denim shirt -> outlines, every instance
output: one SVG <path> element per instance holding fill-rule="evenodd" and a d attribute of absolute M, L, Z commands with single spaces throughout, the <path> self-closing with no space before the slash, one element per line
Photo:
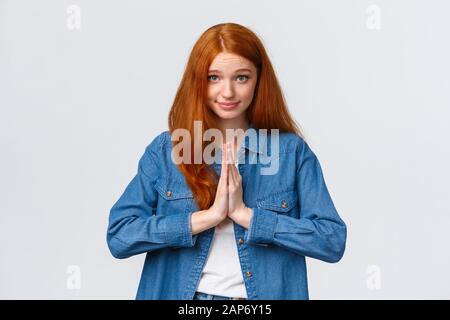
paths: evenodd
<path fill-rule="evenodd" d="M 270 152 L 274 145 L 271 132 L 262 133 L 257 130 L 258 148 L 245 137 L 239 149 L 238 169 L 242 177 L 243 202 L 254 211 L 248 230 L 233 221 L 236 245 L 247 294 L 249 300 L 296 300 L 309 298 L 305 257 L 313 258 L 332 263 L 340 260 L 344 253 L 346 240 L 346 226 L 336 210 L 326 186 L 319 161 L 306 142 L 296 134 L 279 132 L 278 152 Z M 191 231 L 191 214 L 199 210 L 183 175 L 171 158 L 172 145 L 170 133 L 166 131 L 157 136 L 146 148 L 138 163 L 137 172 L 115 204 L 111 208 L 107 233 L 107 244 L 113 256 L 120 259 L 143 253 L 146 255 L 136 299 L 152 299 L 193 300 L 216 228 L 211 228 L 195 235 Z M 220 157 L 211 165 L 220 177 L 221 163 Z M 278 169 L 262 175 L 263 168 L 274 167 L 275 162 Z"/>

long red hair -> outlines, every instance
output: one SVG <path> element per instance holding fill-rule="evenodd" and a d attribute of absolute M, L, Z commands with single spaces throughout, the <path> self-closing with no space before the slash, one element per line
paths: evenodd
<path fill-rule="evenodd" d="M 261 41 L 252 31 L 241 25 L 234 23 L 223 23 L 211 27 L 204 32 L 196 42 L 191 53 L 183 76 L 175 97 L 168 119 L 170 134 L 176 129 L 184 128 L 190 132 L 190 136 L 194 138 L 194 121 L 201 121 L 202 127 L 202 137 L 205 130 L 212 128 L 218 128 L 215 116 L 205 103 L 208 92 L 208 69 L 217 54 L 224 51 L 236 54 L 245 58 L 254 64 L 258 72 L 258 76 L 253 99 L 246 111 L 249 121 L 254 125 L 255 129 L 271 129 L 278 129 L 282 132 L 293 132 L 303 137 L 300 129 L 289 113 L 282 91 L 269 58 Z M 200 210 L 208 209 L 214 202 L 219 177 L 211 167 L 202 160 L 202 164 L 194 164 L 194 156 L 191 151 L 191 164 L 180 163 L 178 167 L 185 177 Z M 201 149 L 202 154 L 206 145 L 202 138 Z M 194 139 L 191 137 L 191 150 L 194 150 Z M 174 145 L 178 142 L 174 141 Z"/>

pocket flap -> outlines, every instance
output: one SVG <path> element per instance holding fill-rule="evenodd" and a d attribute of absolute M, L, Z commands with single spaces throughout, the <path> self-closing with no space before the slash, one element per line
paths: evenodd
<path fill-rule="evenodd" d="M 156 182 L 155 187 L 158 192 L 161 196 L 167 200 L 173 200 L 189 198 L 193 198 L 192 192 L 185 184 L 180 181 L 179 182 L 171 181 L 168 179 L 161 179 Z"/>
<path fill-rule="evenodd" d="M 264 197 L 257 200 L 257 206 L 260 208 L 265 209 L 282 212 L 289 212 L 292 208 L 296 206 L 298 199 L 297 192 L 294 190 L 288 190 L 286 191 L 279 191 Z"/>

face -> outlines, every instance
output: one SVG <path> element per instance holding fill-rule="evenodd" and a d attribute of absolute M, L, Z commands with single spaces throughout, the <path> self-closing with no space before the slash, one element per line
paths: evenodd
<path fill-rule="evenodd" d="M 222 52 L 217 55 L 209 67 L 208 80 L 208 96 L 207 105 L 221 120 L 235 120 L 239 121 L 246 117 L 246 110 L 252 102 L 254 91 L 257 81 L 257 71 L 252 62 L 236 54 Z"/>

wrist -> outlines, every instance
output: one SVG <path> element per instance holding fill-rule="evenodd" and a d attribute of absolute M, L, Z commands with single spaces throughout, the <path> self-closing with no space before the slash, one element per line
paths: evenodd
<path fill-rule="evenodd" d="M 214 226 L 218 225 L 224 218 L 215 210 L 212 208 L 208 208 L 210 209 L 205 210 L 205 213 L 209 218 L 211 222 L 211 225 Z"/>
<path fill-rule="evenodd" d="M 242 207 L 242 208 L 237 210 L 230 215 L 230 218 L 240 225 L 247 229 L 249 228 L 250 222 L 253 215 L 253 209 L 250 208 L 246 206 Z"/>
<path fill-rule="evenodd" d="M 246 211 L 246 213 L 245 218 L 246 216 L 245 224 L 245 228 L 248 229 L 249 229 L 251 220 L 253 216 L 253 209 L 248 207 L 245 207 Z"/>

